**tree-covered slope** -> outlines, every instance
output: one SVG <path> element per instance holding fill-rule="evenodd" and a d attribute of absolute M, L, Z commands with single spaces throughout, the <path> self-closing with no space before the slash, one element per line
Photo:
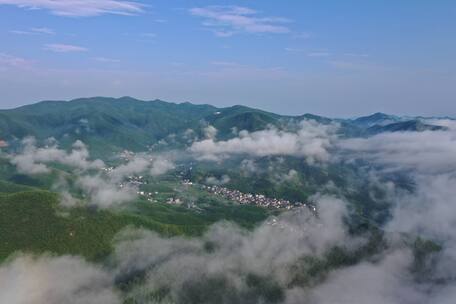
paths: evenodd
<path fill-rule="evenodd" d="M 225 139 L 236 135 L 233 131 L 246 130 L 252 132 L 264 129 L 270 126 L 282 127 L 286 128 L 291 123 L 298 123 L 303 120 L 313 120 L 323 124 L 337 123 L 340 127 L 339 134 L 343 136 L 367 136 L 383 132 L 437 130 L 442 128 L 410 118 L 406 120 L 400 117 L 379 113 L 355 119 L 333 119 L 311 114 L 292 116 L 284 116 L 261 110 L 238 105 L 225 108 L 219 108 L 209 105 L 199 105 L 188 103 L 171 103 L 159 100 L 143 101 L 128 97 L 116 98 L 95 97 L 77 99 L 69 101 L 45 101 L 9 110 L 0 110 L 0 140 L 6 140 L 13 148 L 18 140 L 28 136 L 33 136 L 40 140 L 55 138 L 63 147 L 67 147 L 77 140 L 81 140 L 89 146 L 93 156 L 107 158 L 111 153 L 125 150 L 144 151 L 164 138 L 176 135 L 176 147 L 188 144 L 185 133 L 189 128 L 202 137 L 204 127 L 210 124 L 218 130 L 218 139 Z"/>
<path fill-rule="evenodd" d="M 204 117 L 214 112 L 217 108 L 207 105 L 195 105 L 187 103 L 179 104 L 169 103 L 157 100 L 153 101 L 141 101 L 127 97 L 117 99 L 98 97 L 68 101 L 46 101 L 10 110 L 0 111 L 0 138 L 10 140 L 27 136 L 34 136 L 40 139 L 53 137 L 65 144 L 74 142 L 75 139 L 80 139 L 94 147 L 103 146 L 104 151 L 120 149 L 145 150 L 147 146 L 170 134 L 191 126 Z"/>

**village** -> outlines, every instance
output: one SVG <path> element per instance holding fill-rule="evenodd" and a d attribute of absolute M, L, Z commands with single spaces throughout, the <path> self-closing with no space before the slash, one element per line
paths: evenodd
<path fill-rule="evenodd" d="M 284 209 L 289 210 L 293 208 L 307 206 L 307 204 L 302 202 L 293 202 L 284 199 L 270 198 L 264 195 L 260 194 L 244 193 L 237 190 L 229 189 L 221 186 L 215 185 L 210 186 L 206 185 L 202 185 L 201 187 L 208 192 L 222 197 L 229 200 L 245 205 L 255 205 L 260 207 L 280 209 Z"/>
<path fill-rule="evenodd" d="M 187 179 L 182 179 L 182 185 L 198 187 L 206 192 L 243 205 L 253 205 L 266 208 L 281 209 L 288 210 L 299 207 L 309 207 L 315 211 L 315 207 L 309 204 L 302 202 L 292 202 L 288 200 L 275 198 L 271 198 L 261 194 L 244 193 L 238 190 L 226 188 L 219 185 L 213 185 L 197 184 Z M 156 198 L 159 193 L 157 192 L 148 192 L 139 190 L 141 185 L 148 184 L 144 176 L 128 176 L 125 181 L 117 185 L 121 188 L 128 186 L 132 186 L 137 189 L 137 194 L 152 202 L 157 202 Z M 167 204 L 180 205 L 184 202 L 178 198 L 172 197 L 165 201 Z M 102 168 L 108 175 L 114 168 L 112 167 Z"/>

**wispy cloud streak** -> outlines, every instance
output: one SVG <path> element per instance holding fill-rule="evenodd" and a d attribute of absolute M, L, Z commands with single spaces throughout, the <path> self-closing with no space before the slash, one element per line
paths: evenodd
<path fill-rule="evenodd" d="M 79 52 L 84 52 L 88 51 L 88 49 L 84 47 L 74 45 L 66 44 L 47 44 L 43 49 L 58 53 L 62 53 Z"/>
<path fill-rule="evenodd" d="M 111 0 L 99 0 L 95 1 L 79 0 L 61 0 L 57 1 L 53 0 L 0 0 L 0 5 L 13 5 L 22 8 L 33 10 L 39 9 L 48 10 L 55 15 L 71 17 L 80 17 L 95 16 L 107 14 L 128 15 L 134 15 L 143 12 L 144 5 L 135 1 Z"/>
<path fill-rule="evenodd" d="M 228 37 L 238 33 L 270 33 L 281 34 L 290 32 L 290 29 L 283 24 L 291 22 L 288 19 L 276 17 L 258 17 L 258 12 L 250 8 L 235 6 L 209 6 L 205 7 L 199 7 L 190 9 L 190 15 L 201 17 L 205 19 L 203 23 L 204 26 L 213 28 L 215 36 L 224 37 Z"/>

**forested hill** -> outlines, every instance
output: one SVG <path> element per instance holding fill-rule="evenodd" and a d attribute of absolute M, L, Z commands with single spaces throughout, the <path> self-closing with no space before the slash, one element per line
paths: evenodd
<path fill-rule="evenodd" d="M 367 135 L 382 132 L 400 131 L 403 129 L 408 131 L 437 130 L 441 127 L 426 124 L 414 118 L 402 118 L 381 113 L 352 120 L 335 120 L 311 114 L 293 116 L 284 116 L 240 105 L 224 108 L 219 108 L 209 105 L 198 105 L 190 103 L 172 103 L 159 100 L 144 101 L 128 97 L 117 98 L 95 97 L 77 99 L 69 101 L 45 101 L 8 110 L 0 110 L 0 138 L 11 145 L 26 136 L 34 136 L 40 141 L 51 137 L 57 139 L 62 146 L 68 145 L 79 139 L 88 144 L 93 153 L 106 155 L 107 151 L 119 151 L 125 149 L 142 152 L 166 137 L 182 134 L 188 129 L 200 134 L 205 126 L 212 125 L 218 130 L 219 138 L 229 137 L 234 129 L 253 131 L 264 129 L 271 125 L 284 126 L 291 121 L 313 120 L 326 124 L 336 121 L 342 126 L 341 132 L 350 135 Z"/>

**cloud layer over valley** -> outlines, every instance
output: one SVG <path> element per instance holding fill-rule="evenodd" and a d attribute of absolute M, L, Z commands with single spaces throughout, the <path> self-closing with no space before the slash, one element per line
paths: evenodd
<path fill-rule="evenodd" d="M 119 303 L 126 300 L 136 303 L 227 303 L 347 304 L 376 303 L 408 304 L 449 304 L 456 295 L 456 175 L 456 134 L 451 121 L 436 122 L 448 126 L 446 130 L 415 132 L 394 132 L 359 138 L 348 138 L 337 134 L 337 125 L 322 125 L 312 121 L 303 121 L 295 132 L 271 128 L 253 132 L 241 131 L 232 138 L 217 140 L 218 132 L 212 128 L 203 131 L 205 138 L 189 143 L 188 150 L 166 154 L 152 153 L 138 154 L 104 173 L 100 169 L 106 165 L 98 160 L 90 160 L 86 146 L 77 141 L 70 151 L 61 150 L 55 143 L 41 149 L 31 138 L 24 141 L 24 150 L 9 159 L 21 173 L 36 174 L 50 173 L 52 162 L 71 167 L 78 173 L 77 183 L 94 205 L 104 208 L 134 200 L 135 188 L 117 187 L 127 176 L 140 174 L 159 175 L 175 168 L 178 158 L 222 163 L 234 156 L 248 156 L 241 163 L 242 171 L 255 172 L 262 157 L 293 157 L 313 167 L 325 170 L 320 164 L 343 166 L 357 164 L 366 167 L 369 174 L 363 177 L 381 190 L 390 207 L 389 216 L 381 226 L 363 217 L 362 212 L 345 195 L 350 191 L 335 191 L 332 195 L 324 194 L 328 185 L 324 185 L 310 197 L 317 207 L 315 211 L 308 207 L 297 208 L 273 217 L 249 230 L 227 222 L 216 223 L 199 237 L 165 237 L 154 232 L 130 228 L 115 237 L 113 253 L 100 265 L 93 265 L 75 257 L 34 257 L 21 255 L 11 258 L 0 267 L 0 296 L 14 304 L 43 303 L 87 303 L 95 300 L 99 303 Z M 230 175 L 207 176 L 205 183 L 219 185 L 230 183 Z M 288 183 L 300 174 L 297 170 L 288 170 L 280 183 Z M 43 276 L 56 285 L 32 285 L 36 276 Z M 390 176 L 407 175 L 406 186 Z M 34 294 L 33 301 L 20 297 L 24 290 Z M 357 222 L 361 221 L 368 229 L 358 228 Z"/>
<path fill-rule="evenodd" d="M 213 137 L 193 143 L 189 150 L 199 159 L 216 161 L 232 155 L 250 155 L 258 157 L 267 156 L 280 156 L 287 155 L 305 158 L 308 163 L 325 162 L 329 160 L 330 156 L 328 149 L 330 149 L 334 140 L 336 139 L 335 133 L 337 129 L 337 125 L 323 125 L 311 120 L 312 121 L 301 121 L 298 132 L 291 132 L 279 130 L 273 127 L 268 129 L 254 132 L 243 131 L 239 132 L 239 136 L 234 138 L 223 141 L 216 141 Z"/>
<path fill-rule="evenodd" d="M 11 162 L 20 173 L 31 175 L 52 173 L 52 169 L 48 166 L 54 164 L 69 166 L 76 178 L 74 185 L 83 192 L 89 204 L 102 208 L 118 206 L 137 199 L 137 188 L 127 183 L 123 183 L 127 177 L 142 174 L 153 176 L 161 175 L 174 168 L 172 160 L 160 155 L 139 154 L 127 159 L 125 163 L 110 169 L 101 159 L 91 160 L 87 146 L 79 140 L 74 143 L 71 150 L 67 151 L 58 147 L 58 143 L 51 139 L 45 147 L 38 147 L 35 138 L 27 137 L 22 141 L 23 149 L 18 153 L 9 156 Z M 71 207 L 77 205 L 80 201 L 72 196 L 68 190 L 68 185 L 64 178 L 65 173 L 57 171 L 61 177 L 53 188 L 61 193 L 63 206 Z"/>

